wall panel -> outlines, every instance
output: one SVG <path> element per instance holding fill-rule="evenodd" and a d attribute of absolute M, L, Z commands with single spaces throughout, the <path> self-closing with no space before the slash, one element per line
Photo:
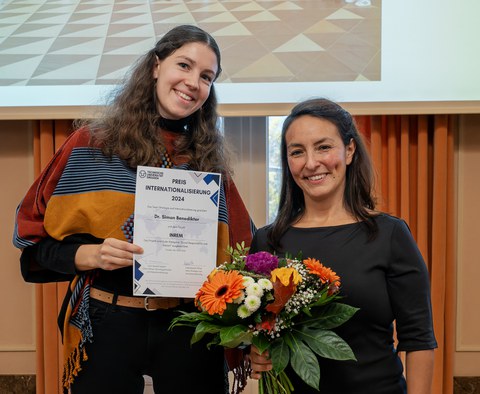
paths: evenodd
<path fill-rule="evenodd" d="M 458 181 L 457 214 L 458 220 L 457 243 L 457 304 L 455 374 L 457 376 L 480 376 L 480 338 L 479 334 L 480 324 L 480 296 L 478 283 L 480 276 L 480 254 L 478 249 L 480 233 L 479 227 L 480 217 L 480 115 L 466 115 L 461 118 L 459 129 L 458 160 Z"/>
<path fill-rule="evenodd" d="M 15 210 L 26 190 L 33 180 L 32 140 L 31 121 L 0 121 L 0 177 L 2 181 L 1 190 L 0 231 L 0 261 L 2 261 L 2 273 L 0 277 L 0 374 L 30 374 L 35 373 L 35 336 L 34 285 L 25 283 L 21 277 L 19 265 L 19 252 L 12 244 Z"/>

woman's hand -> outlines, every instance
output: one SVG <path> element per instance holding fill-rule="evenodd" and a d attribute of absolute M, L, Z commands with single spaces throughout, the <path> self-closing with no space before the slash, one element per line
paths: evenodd
<path fill-rule="evenodd" d="M 249 356 L 251 363 L 252 372 L 251 373 L 251 378 L 257 380 L 261 378 L 263 371 L 268 371 L 272 369 L 272 365 L 271 361 L 269 357 L 268 351 L 263 352 L 265 353 L 260 353 L 259 349 L 252 345 Z"/>
<path fill-rule="evenodd" d="M 98 245 L 94 244 L 81 245 L 78 249 L 75 258 L 75 266 L 77 270 L 82 271 L 99 268 L 105 270 L 114 270 L 133 265 L 133 254 L 139 254 L 143 253 L 143 249 L 139 246 L 131 243 L 113 238 L 106 238 L 103 243 Z"/>

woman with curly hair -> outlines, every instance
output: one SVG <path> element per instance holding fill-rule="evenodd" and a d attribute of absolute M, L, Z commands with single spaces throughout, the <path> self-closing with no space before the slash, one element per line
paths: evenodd
<path fill-rule="evenodd" d="M 177 310 L 194 310 L 193 299 L 133 297 L 132 255 L 142 253 L 142 248 L 132 243 L 136 171 L 137 166 L 173 167 L 179 169 L 222 173 L 219 206 L 217 260 L 224 262 L 226 247 L 239 241 L 250 241 L 254 227 L 232 180 L 223 140 L 218 128 L 217 102 L 213 84 L 221 72 L 219 49 L 214 39 L 206 32 L 196 26 L 184 25 L 170 30 L 137 62 L 129 76 L 116 92 L 100 118 L 77 121 L 77 130 L 72 133 L 32 186 L 18 207 L 14 240 L 16 246 L 22 249 L 21 270 L 26 281 L 40 283 L 69 280 L 70 284 L 59 319 L 64 343 L 64 368 L 63 385 L 73 393 L 144 393 L 144 374 L 152 377 L 154 389 L 157 393 L 190 392 L 225 393 L 228 388 L 224 354 L 221 350 L 208 350 L 203 346 L 191 346 L 189 329 L 168 332 L 169 322 L 178 314 Z"/>

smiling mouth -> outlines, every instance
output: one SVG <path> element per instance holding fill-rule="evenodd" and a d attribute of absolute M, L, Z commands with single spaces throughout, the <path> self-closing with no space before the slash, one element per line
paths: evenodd
<path fill-rule="evenodd" d="M 322 180 L 328 175 L 326 174 L 319 174 L 321 175 L 316 175 L 308 177 L 305 177 L 310 181 L 317 181 Z"/>
<path fill-rule="evenodd" d="M 175 90 L 175 93 L 181 98 L 187 101 L 193 101 L 193 98 L 192 97 L 185 94 L 177 90 Z"/>

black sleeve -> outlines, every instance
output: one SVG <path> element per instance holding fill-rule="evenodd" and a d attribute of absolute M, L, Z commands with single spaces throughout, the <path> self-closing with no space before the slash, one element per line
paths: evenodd
<path fill-rule="evenodd" d="M 22 276 L 26 282 L 39 283 L 70 281 L 77 273 L 75 266 L 75 255 L 79 247 L 83 244 L 99 244 L 104 241 L 89 234 L 73 234 L 60 241 L 50 237 L 44 239 L 34 245 L 23 249 L 20 259 L 21 269 Z"/>
<path fill-rule="evenodd" d="M 258 247 L 257 243 L 258 239 L 258 230 L 257 233 L 253 236 L 249 251 L 249 254 L 252 254 L 258 252 Z"/>
<path fill-rule="evenodd" d="M 392 248 L 393 260 L 387 278 L 392 307 L 395 315 L 398 341 L 398 351 L 404 351 L 432 349 L 437 347 L 433 331 L 429 276 L 426 265 L 414 239 L 405 221 L 399 221 L 396 225 L 392 234 Z"/>

